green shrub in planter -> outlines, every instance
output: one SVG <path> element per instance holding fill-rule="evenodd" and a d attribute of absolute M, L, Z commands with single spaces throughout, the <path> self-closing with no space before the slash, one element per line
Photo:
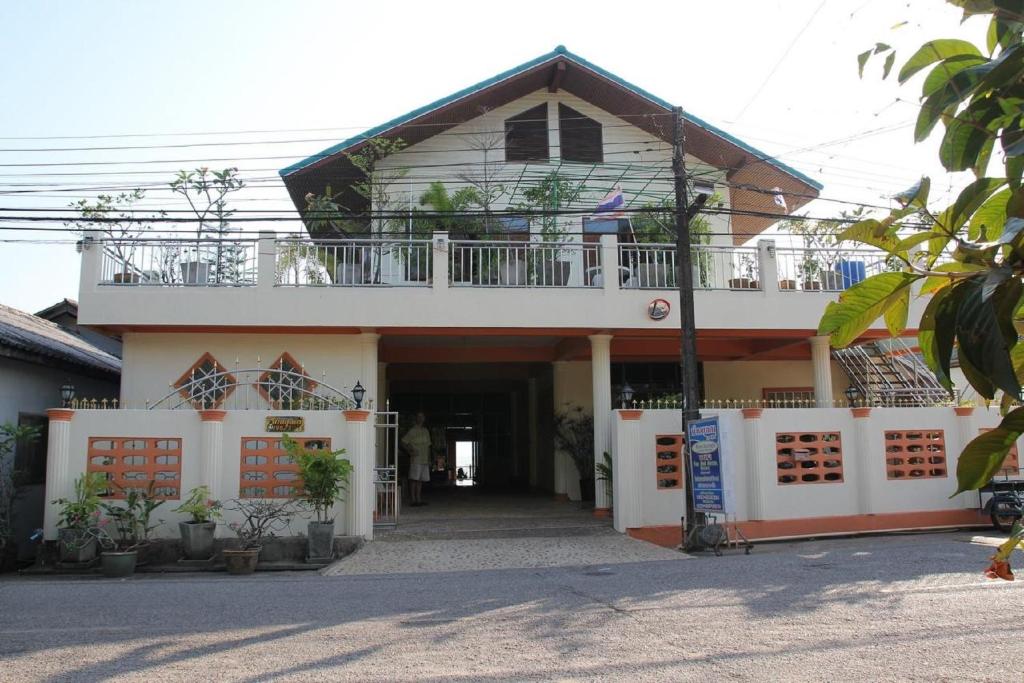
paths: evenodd
<path fill-rule="evenodd" d="M 98 536 L 97 529 L 99 521 L 101 501 L 99 495 L 107 486 L 107 480 L 104 474 L 95 472 L 81 474 L 74 482 L 74 498 L 60 498 L 51 502 L 61 506 L 58 517 L 59 558 L 61 562 L 81 563 L 90 562 L 96 558 Z"/>
<path fill-rule="evenodd" d="M 210 559 L 214 553 L 214 541 L 216 526 L 216 520 L 220 518 L 222 505 L 220 501 L 212 499 L 209 488 L 203 485 L 192 489 L 184 502 L 172 511 L 190 515 L 190 520 L 179 522 L 179 529 L 185 559 L 194 561 Z"/>
<path fill-rule="evenodd" d="M 298 464 L 303 486 L 301 495 L 303 503 L 315 512 L 316 520 L 308 522 L 308 539 L 307 558 L 312 559 L 330 559 L 333 555 L 334 519 L 329 515 L 335 503 L 342 500 L 353 468 L 350 461 L 341 457 L 345 452 L 344 448 L 336 451 L 304 448 L 286 434 L 282 438 L 283 447 Z"/>

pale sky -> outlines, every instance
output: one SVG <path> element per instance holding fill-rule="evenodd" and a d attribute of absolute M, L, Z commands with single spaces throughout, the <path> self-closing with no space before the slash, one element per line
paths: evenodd
<path fill-rule="evenodd" d="M 501 6 L 469 2 L 373 3 L 178 0 L 172 3 L 96 1 L 88 2 L 8 2 L 0 6 L 0 43 L 4 51 L 0 82 L 0 193 L 4 216 L 17 216 L 16 208 L 63 208 L 78 198 L 92 198 L 104 188 L 164 184 L 178 168 L 238 166 L 251 185 L 239 197 L 238 208 L 294 210 L 275 171 L 347 137 L 541 55 L 559 45 L 718 126 L 824 183 L 824 199 L 882 205 L 925 173 L 931 175 L 937 196 L 965 183 L 963 178 L 948 178 L 935 159 L 938 137 L 916 146 L 911 138 L 920 81 L 902 87 L 880 79 L 881 61 L 870 65 L 863 81 L 857 77 L 856 55 L 880 40 L 901 48 L 903 59 L 925 39 L 962 36 L 980 43 L 985 27 L 977 19 L 960 26 L 959 11 L 938 0 L 718 0 L 714 2 L 519 2 Z M 0 231 L 0 240 L 56 240 L 61 243 L 0 242 L 0 303 L 35 312 L 64 297 L 78 298 L 79 259 L 69 232 Z M 130 150 L 20 151 L 24 149 L 243 142 L 258 144 Z M 182 208 L 163 187 L 149 191 L 144 207 Z M 820 199 L 804 209 L 816 216 L 836 216 L 844 204 Z M 123 165 L 31 166 L 23 164 L 130 161 Z M 37 139 L 27 137 L 124 135 L 145 133 L 148 137 Z M 3 220 L 0 226 L 25 226 L 25 221 Z"/>

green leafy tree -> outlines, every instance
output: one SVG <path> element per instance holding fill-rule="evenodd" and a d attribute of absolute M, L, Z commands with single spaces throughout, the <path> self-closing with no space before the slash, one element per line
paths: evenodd
<path fill-rule="evenodd" d="M 230 229 L 230 219 L 235 211 L 229 207 L 229 196 L 245 187 L 244 181 L 238 176 L 238 169 L 233 167 L 214 172 L 205 166 L 192 171 L 180 170 L 170 185 L 172 192 L 185 198 L 196 219 L 197 257 L 200 251 L 212 251 L 209 260 L 215 265 L 214 282 L 240 282 L 245 268 L 245 249 L 239 244 L 224 240 Z M 205 249 L 198 242 L 205 238 L 216 240 L 212 250 Z"/>
<path fill-rule="evenodd" d="M 896 198 L 900 206 L 884 218 L 859 220 L 838 235 L 839 239 L 859 242 L 885 250 L 901 269 L 876 275 L 843 292 L 838 301 L 828 305 L 818 331 L 831 336 L 833 346 L 842 347 L 852 343 L 880 316 L 893 336 L 906 329 L 913 288 L 929 300 L 918 326 L 918 339 L 926 363 L 943 385 L 951 389 L 950 362 L 955 348 L 968 383 L 986 400 L 999 400 L 1004 416 L 1000 426 L 974 439 L 961 454 L 957 470 L 957 493 L 983 487 L 1000 467 L 1008 451 L 1024 431 L 1024 408 L 1019 405 L 1024 366 L 1024 345 L 1019 343 L 1024 287 L 1024 189 L 1020 183 L 1024 166 L 1024 67 L 1024 15 L 1019 0 L 947 0 L 963 10 L 965 20 L 975 16 L 987 19 L 989 28 L 984 49 L 960 38 L 927 41 L 903 63 L 896 76 L 901 85 L 924 71 L 920 108 L 914 134 L 916 142 L 927 138 L 941 125 L 940 162 L 950 172 L 970 171 L 974 178 L 949 206 L 935 208 L 929 200 L 930 180 L 926 177 Z M 858 57 L 861 70 L 872 57 L 884 55 L 883 78 L 891 73 L 897 58 L 893 48 L 881 43 Z M 1003 154 L 997 161 L 992 154 L 997 145 Z"/>
<path fill-rule="evenodd" d="M 98 236 L 105 241 L 105 248 L 113 253 L 122 269 L 121 274 L 132 274 L 132 261 L 138 246 L 137 240 L 152 229 L 151 218 L 166 215 L 163 210 L 147 217 L 136 208 L 138 202 L 144 199 L 145 193 L 141 188 L 113 195 L 109 194 L 99 194 L 95 200 L 81 199 L 69 204 L 69 208 L 79 213 L 79 218 L 63 225 L 82 237 L 93 237 Z"/>
<path fill-rule="evenodd" d="M 17 500 L 21 473 L 15 469 L 14 454 L 15 447 L 20 444 L 25 445 L 39 438 L 39 428 L 32 426 L 19 426 L 6 423 L 0 426 L 0 567 L 2 565 L 8 549 L 14 545 L 15 504 Z"/>
<path fill-rule="evenodd" d="M 473 187 L 461 187 L 452 192 L 441 182 L 436 181 L 431 183 L 420 198 L 421 206 L 429 207 L 430 211 L 435 215 L 430 218 L 422 217 L 418 221 L 431 223 L 435 229 L 448 232 L 455 236 L 462 238 L 467 237 L 478 238 L 485 228 L 485 221 L 465 215 L 475 207 L 480 206 L 483 200 L 478 190 Z"/>

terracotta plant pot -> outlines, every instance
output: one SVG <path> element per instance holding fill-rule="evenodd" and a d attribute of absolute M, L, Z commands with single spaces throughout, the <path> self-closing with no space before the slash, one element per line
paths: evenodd
<path fill-rule="evenodd" d="M 120 284 L 137 283 L 141 280 L 137 273 L 131 273 L 125 272 L 123 273 L 115 273 L 113 276 L 113 283 Z"/>
<path fill-rule="evenodd" d="M 730 289 L 758 289 L 759 285 L 758 281 L 747 278 L 733 278 L 728 281 Z"/>
<path fill-rule="evenodd" d="M 803 282 L 803 289 L 806 291 L 821 291 L 821 283 L 817 281 L 812 281 L 808 280 Z"/>
<path fill-rule="evenodd" d="M 107 552 L 105 551 L 101 553 L 101 567 L 103 575 L 109 578 L 121 578 L 134 574 L 138 557 L 137 551 L 116 552 Z"/>
<path fill-rule="evenodd" d="M 779 283 L 780 290 L 797 290 L 797 282 L 794 280 L 781 280 Z"/>
<path fill-rule="evenodd" d="M 243 550 L 224 550 L 223 555 L 226 571 L 230 574 L 241 575 L 254 573 L 257 565 L 260 548 L 254 548 Z"/>

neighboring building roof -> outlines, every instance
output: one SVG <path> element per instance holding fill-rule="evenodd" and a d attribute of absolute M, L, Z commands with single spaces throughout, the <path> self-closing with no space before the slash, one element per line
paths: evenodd
<path fill-rule="evenodd" d="M 663 125 L 664 114 L 672 111 L 674 106 L 560 46 L 553 51 L 336 144 L 280 171 L 296 207 L 303 212 L 306 192 L 322 193 L 328 184 L 336 188 L 352 183 L 357 174 L 342 153 L 355 151 L 371 138 L 385 134 L 400 137 L 408 144 L 414 144 L 478 116 L 481 106 L 495 108 L 542 88 L 563 89 L 615 115 L 627 115 L 636 126 L 663 140 L 671 140 L 671 126 Z M 815 180 L 688 112 L 684 112 L 688 152 L 717 168 L 730 169 L 731 205 L 742 211 L 783 215 L 767 190 L 778 187 L 786 197 L 790 213 L 815 197 L 823 186 Z M 779 218 L 739 214 L 733 220 L 748 236 L 764 229 Z"/>
<path fill-rule="evenodd" d="M 56 318 L 62 315 L 69 315 L 77 319 L 78 311 L 78 304 L 76 300 L 65 298 L 60 301 L 36 313 L 36 316 L 52 321 Z"/>
<path fill-rule="evenodd" d="M 119 375 L 121 371 L 121 360 L 71 333 L 54 323 L 32 314 L 0 304 L 0 354 L 30 361 L 43 362 L 47 359 L 54 359 L 62 364 L 66 364 L 107 375 Z"/>

